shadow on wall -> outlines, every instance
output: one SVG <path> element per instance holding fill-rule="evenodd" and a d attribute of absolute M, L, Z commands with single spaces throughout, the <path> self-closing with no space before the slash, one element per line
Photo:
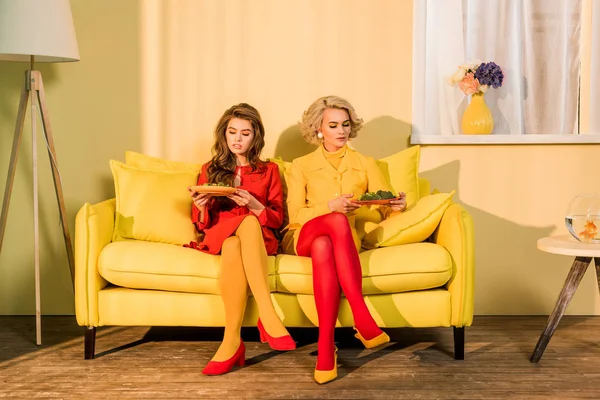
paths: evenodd
<path fill-rule="evenodd" d="M 411 130 L 411 124 L 393 118 L 388 116 L 382 116 L 374 119 L 364 124 L 363 129 L 359 132 L 358 137 L 351 141 L 351 146 L 355 149 L 363 154 L 373 157 L 377 159 L 389 156 L 408 147 Z M 289 161 L 307 154 L 315 150 L 315 146 L 307 143 L 302 137 L 300 129 L 298 125 L 292 125 L 283 132 L 279 136 L 275 151 L 275 157 L 281 157 L 284 161 Z"/>
<path fill-rule="evenodd" d="M 365 123 L 362 130 L 360 130 L 356 139 L 352 140 L 351 145 L 354 149 L 365 155 L 379 159 L 390 156 L 400 151 L 410 147 L 411 124 L 388 116 L 382 116 Z"/>
<path fill-rule="evenodd" d="M 275 151 L 275 157 L 281 157 L 284 161 L 288 161 L 290 162 L 296 158 L 303 156 L 315 150 L 315 146 L 308 143 L 303 139 L 299 125 L 292 125 L 279 135 L 279 136 Z"/>
<path fill-rule="evenodd" d="M 479 309 L 488 314 L 506 314 L 509 309 L 511 313 L 519 314 L 519 310 L 536 310 L 541 314 L 547 313 L 544 304 L 545 300 L 540 298 L 537 283 L 530 280 L 522 280 L 514 272 L 535 268 L 541 268 L 548 262 L 556 261 L 552 256 L 537 250 L 536 243 L 539 238 L 547 236 L 554 230 L 556 226 L 535 227 L 522 225 L 494 215 L 464 203 L 460 198 L 459 178 L 460 174 L 460 162 L 457 160 L 430 170 L 421 172 L 420 176 L 430 181 L 432 190 L 437 189 L 442 192 L 448 192 L 456 188 L 456 193 L 453 198 L 454 202 L 461 204 L 472 215 L 475 232 L 475 314 Z M 532 265 L 531 260 L 535 260 L 541 265 Z M 485 281 L 480 281 L 481 276 L 485 276 Z"/>

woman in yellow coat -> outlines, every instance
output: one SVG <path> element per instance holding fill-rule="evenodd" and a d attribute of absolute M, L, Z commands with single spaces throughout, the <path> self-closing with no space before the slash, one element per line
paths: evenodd
<path fill-rule="evenodd" d="M 360 246 L 354 227 L 354 211 L 361 206 L 354 201 L 366 192 L 374 192 L 379 190 L 392 191 L 391 187 L 379 169 L 374 159 L 360 154 L 347 146 L 348 140 L 355 138 L 363 123 L 349 102 L 336 96 L 327 96 L 317 100 L 305 111 L 301 125 L 304 139 L 319 146 L 314 152 L 293 161 L 287 180 L 288 190 L 287 203 L 290 222 L 282 242 L 283 252 L 311 257 L 313 268 L 313 286 L 319 324 L 318 358 L 314 376 L 317 383 L 324 383 L 337 378 L 337 357 L 334 342 L 334 331 L 342 289 L 352 310 L 357 338 L 369 349 L 390 341 L 388 335 L 379 328 L 367 308 L 362 293 L 362 275 L 358 253 Z M 399 212 L 406 207 L 405 194 L 400 192 L 398 199 L 391 201 L 390 207 L 382 208 L 383 217 L 390 212 Z"/>

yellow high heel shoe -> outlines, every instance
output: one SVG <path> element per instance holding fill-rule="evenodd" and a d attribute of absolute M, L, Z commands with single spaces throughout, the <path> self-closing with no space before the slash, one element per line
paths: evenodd
<path fill-rule="evenodd" d="M 355 337 L 359 339 L 367 349 L 375 348 L 376 347 L 386 343 L 390 342 L 390 337 L 384 332 L 383 332 L 379 335 L 373 338 L 368 340 L 364 339 L 356 327 L 352 327 L 356 332 Z"/>
<path fill-rule="evenodd" d="M 334 359 L 334 368 L 331 370 L 319 370 L 315 368 L 314 374 L 314 378 L 317 383 L 322 384 L 329 382 L 337 378 L 337 354 L 338 350 L 335 346 Z"/>

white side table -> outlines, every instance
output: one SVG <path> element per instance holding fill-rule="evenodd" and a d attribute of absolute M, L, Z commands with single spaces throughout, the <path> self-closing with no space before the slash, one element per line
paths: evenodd
<path fill-rule="evenodd" d="M 546 237 L 538 240 L 537 244 L 537 248 L 543 251 L 550 253 L 570 256 L 574 256 L 575 259 L 569 272 L 554 309 L 549 317 L 545 328 L 539 339 L 530 359 L 531 362 L 537 362 L 541 357 L 559 323 L 580 282 L 593 258 L 595 266 L 599 290 L 600 288 L 600 244 L 587 244 L 579 242 L 569 235 Z"/>

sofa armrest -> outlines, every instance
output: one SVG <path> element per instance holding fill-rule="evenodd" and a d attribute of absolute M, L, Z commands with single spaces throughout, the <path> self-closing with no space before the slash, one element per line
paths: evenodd
<path fill-rule="evenodd" d="M 468 211 L 458 204 L 452 204 L 445 212 L 438 227 L 433 235 L 433 241 L 442 246 L 451 254 L 453 262 L 453 274 L 446 286 L 451 295 L 451 325 L 458 327 L 468 326 L 472 324 L 474 309 L 474 228 L 472 218 Z"/>
<path fill-rule="evenodd" d="M 75 223 L 75 306 L 77 323 L 81 326 L 98 326 L 98 294 L 101 289 L 107 286 L 108 282 L 98 274 L 98 260 L 100 253 L 105 246 L 111 242 L 114 228 L 116 203 L 114 198 L 94 205 L 87 203 L 78 211 Z"/>

